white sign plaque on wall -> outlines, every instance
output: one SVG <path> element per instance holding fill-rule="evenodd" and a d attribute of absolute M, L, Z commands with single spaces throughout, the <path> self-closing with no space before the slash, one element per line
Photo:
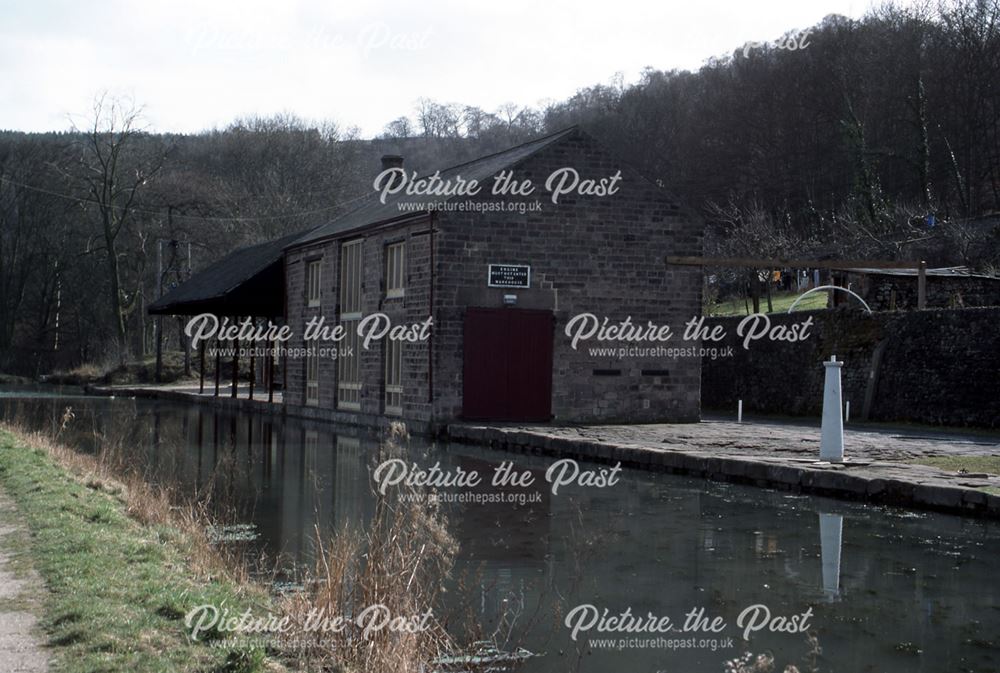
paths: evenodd
<path fill-rule="evenodd" d="M 516 288 L 530 288 L 530 277 L 531 275 L 530 266 L 526 265 L 496 264 L 489 264 L 488 277 L 488 287 Z"/>

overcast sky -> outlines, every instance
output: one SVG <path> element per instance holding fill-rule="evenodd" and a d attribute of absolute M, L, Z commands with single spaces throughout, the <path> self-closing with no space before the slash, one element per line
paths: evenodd
<path fill-rule="evenodd" d="M 366 137 L 376 134 L 392 119 L 412 112 L 417 98 L 477 105 L 489 111 L 508 101 L 527 106 L 566 98 L 582 87 L 609 82 L 616 73 L 633 82 L 644 67 L 697 69 L 708 57 L 727 53 L 746 42 L 772 40 L 789 30 L 808 27 L 832 12 L 858 18 L 870 7 L 870 0 L 779 0 L 767 3 L 736 0 L 649 1 L 431 0 L 421 2 L 269 0 L 201 0 L 81 2 L 77 0 L 4 1 L 0 6 L 0 129 L 59 130 L 69 128 L 68 115 L 86 113 L 98 91 L 130 96 L 145 107 L 146 120 L 155 130 L 189 132 L 224 126 L 240 115 L 292 112 L 309 120 L 332 119 L 344 126 L 358 126 Z"/>

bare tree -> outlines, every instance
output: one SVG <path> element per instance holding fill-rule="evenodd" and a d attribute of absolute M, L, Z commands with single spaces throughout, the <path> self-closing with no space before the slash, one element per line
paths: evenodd
<path fill-rule="evenodd" d="M 422 135 L 426 138 L 457 138 L 461 136 L 461 107 L 455 104 L 442 104 L 426 98 L 422 98 L 417 101 L 417 114 L 419 127 Z"/>
<path fill-rule="evenodd" d="M 708 209 L 711 219 L 720 230 L 716 236 L 710 238 L 715 244 L 716 249 L 711 252 L 724 256 L 750 258 L 766 258 L 791 257 L 807 254 L 815 248 L 816 240 L 798 235 L 787 218 L 783 222 L 775 218 L 758 202 L 740 203 L 731 198 L 725 205 L 710 203 Z M 747 268 L 735 272 L 742 285 L 748 289 L 754 313 L 760 312 L 761 291 L 763 290 L 768 306 L 768 312 L 773 311 L 771 288 L 772 269 Z"/>
<path fill-rule="evenodd" d="M 384 128 L 383 133 L 383 137 L 390 139 L 403 139 L 408 138 L 414 135 L 413 125 L 410 119 L 405 116 L 401 116 L 390 122 Z"/>
<path fill-rule="evenodd" d="M 79 177 L 88 198 L 83 205 L 86 212 L 96 211 L 101 251 L 105 256 L 108 281 L 107 298 L 113 319 L 113 326 L 119 363 L 126 363 L 130 353 L 128 322 L 130 314 L 139 307 L 141 294 L 139 286 L 129 293 L 123 275 L 123 259 L 128 253 L 122 246 L 123 235 L 134 222 L 140 193 L 163 165 L 166 153 L 161 149 L 144 147 L 142 143 L 144 132 L 141 122 L 141 110 L 130 101 L 100 95 L 95 101 L 91 117 L 85 130 L 74 129 L 82 135 L 80 142 Z M 140 250 L 144 249 L 145 236 L 140 236 Z"/>

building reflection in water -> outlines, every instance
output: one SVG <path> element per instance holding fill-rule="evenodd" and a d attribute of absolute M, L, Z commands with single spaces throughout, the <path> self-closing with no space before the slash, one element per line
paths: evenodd
<path fill-rule="evenodd" d="M 575 649 L 555 613 L 587 602 L 617 611 L 678 616 L 699 605 L 731 622 L 745 606 L 763 602 L 776 612 L 795 613 L 814 607 L 814 630 L 823 649 L 822 670 L 1000 670 L 1000 586 L 993 581 L 1000 550 L 1000 531 L 994 522 L 885 508 L 629 470 L 612 489 L 568 487 L 553 497 L 543 478 L 551 459 L 452 445 L 434 445 L 414 437 L 407 457 L 419 464 L 474 469 L 488 475 L 505 459 L 536 475 L 533 487 L 521 489 L 531 502 L 500 502 L 505 489 L 482 485 L 473 492 L 494 496 L 494 502 L 457 502 L 444 506 L 450 529 L 461 545 L 449 598 L 469 604 L 488 631 L 508 624 L 510 614 L 539 626 L 520 644 L 549 655 L 526 666 L 525 673 L 573 670 Z M 177 484 L 201 495 L 226 517 L 258 526 L 260 550 L 290 566 L 312 565 L 314 531 L 333 532 L 348 524 L 363 528 L 375 513 L 370 471 L 380 451 L 378 435 L 290 418 L 230 414 L 220 410 L 142 401 L 50 398 L 32 402 L 0 400 L 3 416 L 24 412 L 41 428 L 56 428 L 66 405 L 75 407 L 74 435 L 63 439 L 91 448 L 95 437 L 117 440 L 155 481 Z M 722 662 L 739 652 L 627 650 L 604 651 L 583 643 L 579 670 L 585 673 L 614 670 L 722 670 Z M 749 645 L 756 652 L 771 650 L 782 665 L 798 662 L 807 646 L 803 638 L 760 632 Z"/>

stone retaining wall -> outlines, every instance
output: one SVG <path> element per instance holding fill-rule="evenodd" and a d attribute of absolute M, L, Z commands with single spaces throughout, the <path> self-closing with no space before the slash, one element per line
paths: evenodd
<path fill-rule="evenodd" d="M 817 415 L 821 413 L 824 369 L 821 363 L 832 355 L 845 362 L 842 372 L 844 401 L 851 401 L 851 418 L 878 421 L 903 421 L 945 425 L 996 428 L 1000 426 L 1000 308 L 976 308 L 874 313 L 870 316 L 854 308 L 768 316 L 773 324 L 792 324 L 812 315 L 811 338 L 799 343 L 756 340 L 745 350 L 736 330 L 743 317 L 711 318 L 706 322 L 725 326 L 728 337 L 721 345 L 734 345 L 734 356 L 715 359 L 704 357 L 702 369 L 702 409 L 735 411 L 738 400 L 743 399 L 744 411 L 792 415 Z"/>
<path fill-rule="evenodd" d="M 928 275 L 926 281 L 926 306 L 932 308 L 950 308 L 1000 306 L 1000 279 L 982 276 L 946 276 Z M 849 274 L 871 308 L 876 311 L 901 310 L 915 309 L 917 305 L 917 279 L 915 275 L 902 276 L 887 274 Z"/>
<path fill-rule="evenodd" d="M 648 470 L 672 473 L 818 495 L 998 519 L 1000 515 L 1000 497 L 975 488 L 956 486 L 941 478 L 942 471 L 924 466 L 862 461 L 840 464 L 772 457 L 738 457 L 713 455 L 711 451 L 666 449 L 556 436 L 540 430 L 508 429 L 502 427 L 455 424 L 447 427 L 447 440 L 487 446 L 493 449 L 563 458 L 571 458 Z"/>

